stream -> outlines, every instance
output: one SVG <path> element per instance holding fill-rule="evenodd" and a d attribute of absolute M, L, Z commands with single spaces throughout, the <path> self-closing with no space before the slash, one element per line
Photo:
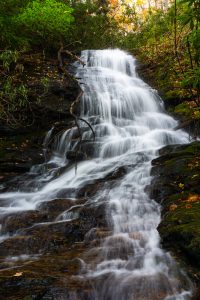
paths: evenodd
<path fill-rule="evenodd" d="M 160 245 L 160 239 L 157 229 L 161 216 L 161 207 L 148 196 L 148 187 L 151 183 L 151 161 L 158 156 L 158 150 L 166 145 L 173 144 L 184 144 L 189 143 L 189 138 L 187 133 L 181 130 L 173 131 L 178 122 L 165 113 L 162 101 L 156 92 L 139 78 L 136 72 L 136 61 L 132 56 L 118 49 L 109 50 L 86 50 L 82 52 L 81 59 L 86 63 L 84 67 L 76 62 L 77 73 L 76 77 L 80 78 L 80 83 L 84 93 L 81 100 L 81 116 L 91 124 L 95 132 L 95 143 L 91 131 L 84 122 L 80 122 L 83 132 L 83 148 L 90 149 L 89 157 L 78 163 L 76 173 L 74 167 L 66 157 L 68 152 L 75 149 L 78 142 L 76 138 L 77 128 L 68 129 L 54 140 L 51 157 L 44 164 L 33 166 L 19 190 L 0 194 L 0 213 L 2 217 L 23 211 L 36 210 L 42 203 L 53 199 L 60 198 L 61 193 L 68 199 L 75 201 L 79 190 L 96 181 L 103 179 L 116 170 L 122 170 L 123 175 L 116 179 L 110 184 L 105 181 L 93 196 L 89 200 L 94 206 L 98 203 L 106 203 L 106 218 L 110 228 L 109 233 L 102 239 L 101 244 L 90 249 L 91 259 L 86 260 L 82 259 L 82 269 L 77 276 L 85 280 L 93 280 L 93 295 L 90 300 L 187 300 L 191 298 L 192 292 L 192 285 L 186 274 L 181 270 L 169 253 L 164 251 Z M 56 216 L 52 223 L 59 223 L 77 218 L 77 213 L 72 210 L 65 210 Z M 51 138 L 53 129 L 47 133 L 44 143 L 44 147 Z M 3 232 L 0 238 L 3 242 L 10 237 L 10 233 Z M 92 234 L 92 230 L 86 234 L 88 238 Z"/>

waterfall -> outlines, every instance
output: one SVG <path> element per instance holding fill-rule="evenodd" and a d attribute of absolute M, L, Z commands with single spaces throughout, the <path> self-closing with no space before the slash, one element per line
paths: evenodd
<path fill-rule="evenodd" d="M 43 201 L 50 200 L 58 197 L 60 190 L 65 189 L 71 191 L 71 199 L 76 199 L 76 191 L 87 184 L 104 177 L 111 172 L 122 167 L 126 170 L 124 176 L 113 183 L 112 188 L 108 185 L 104 184 L 91 201 L 99 202 L 106 198 L 108 217 L 112 232 L 103 240 L 98 252 L 96 261 L 85 262 L 84 270 L 80 276 L 86 279 L 92 279 L 94 283 L 94 300 L 184 300 L 191 298 L 190 283 L 186 276 L 177 266 L 170 254 L 161 249 L 159 235 L 156 229 L 160 221 L 160 206 L 153 200 L 149 198 L 146 188 L 151 182 L 151 162 L 158 154 L 158 150 L 166 145 L 189 143 L 188 135 L 182 130 L 173 131 L 177 124 L 176 120 L 165 113 L 162 101 L 156 91 L 152 89 L 137 76 L 135 59 L 130 55 L 118 49 L 109 50 L 87 50 L 82 52 L 81 59 L 87 64 L 83 67 L 77 63 L 77 77 L 81 78 L 82 88 L 84 92 L 81 102 L 81 117 L 91 123 L 95 132 L 96 140 L 92 143 L 92 134 L 90 130 L 84 130 L 83 136 L 87 146 L 93 149 L 90 159 L 78 163 L 78 169 L 76 175 L 72 166 L 68 168 L 58 177 L 44 183 L 42 187 L 28 192 L 13 192 L 1 194 L 0 199 L 7 199 L 8 206 L 1 207 L 0 213 L 11 213 L 15 211 L 34 209 Z M 67 164 L 66 151 L 75 149 L 77 143 L 72 140 L 77 128 L 74 128 L 63 133 L 49 162 L 55 163 L 57 169 Z M 51 138 L 49 131 L 47 139 Z M 80 122 L 84 129 L 85 124 Z M 48 176 L 47 172 L 44 176 Z"/>

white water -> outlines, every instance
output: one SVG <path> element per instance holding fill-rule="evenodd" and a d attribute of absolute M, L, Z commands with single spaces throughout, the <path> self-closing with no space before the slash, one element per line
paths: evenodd
<path fill-rule="evenodd" d="M 160 221 L 160 208 L 158 204 L 150 199 L 145 191 L 145 187 L 149 185 L 151 181 L 150 171 L 151 167 L 151 160 L 157 156 L 158 149 L 169 144 L 181 144 L 189 142 L 188 136 L 185 132 L 172 130 L 177 126 L 176 121 L 164 112 L 162 103 L 156 92 L 138 78 L 135 69 L 135 60 L 123 51 L 115 50 L 83 51 L 81 59 L 86 62 L 86 67 L 78 66 L 77 76 L 82 79 L 84 94 L 82 98 L 82 107 L 81 116 L 92 123 L 96 136 L 96 144 L 93 158 L 78 164 L 78 170 L 76 175 L 73 166 L 57 178 L 45 184 L 42 188 L 38 188 L 29 193 L 25 192 L 14 192 L 0 195 L 0 199 L 5 199 L 9 205 L 0 208 L 2 214 L 23 210 L 35 209 L 40 202 L 56 198 L 62 189 L 72 190 L 71 198 L 76 197 L 76 190 L 95 179 L 104 178 L 106 174 L 122 166 L 126 167 L 126 174 L 122 179 L 118 179 L 111 190 L 106 184 L 103 189 L 93 198 L 93 202 L 98 202 L 105 198 L 108 203 L 108 213 L 112 227 L 112 235 L 106 238 L 100 248 L 96 249 L 98 253 L 98 260 L 86 264 L 84 278 L 91 278 L 95 280 L 94 288 L 96 300 L 162 300 L 183 300 L 190 299 L 190 284 L 185 275 L 179 270 L 171 257 L 160 248 L 158 233 L 156 229 Z M 59 141 L 50 162 L 56 165 L 55 170 L 67 163 L 66 152 L 74 147 L 69 143 L 76 129 L 65 131 Z M 89 130 L 84 132 L 84 140 L 92 139 L 92 134 Z M 50 179 L 54 172 L 46 172 L 43 177 Z M 51 138 L 48 133 L 47 139 Z"/>

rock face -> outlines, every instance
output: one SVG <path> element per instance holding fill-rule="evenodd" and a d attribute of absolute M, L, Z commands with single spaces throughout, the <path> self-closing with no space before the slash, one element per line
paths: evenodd
<path fill-rule="evenodd" d="M 158 228 L 162 239 L 163 246 L 176 254 L 176 256 L 184 261 L 192 277 L 200 284 L 200 274 L 199 270 L 200 264 L 200 183 L 200 142 L 194 142 L 187 145 L 168 146 L 160 150 L 160 157 L 152 161 L 152 172 L 153 178 L 150 190 L 151 197 L 161 204 L 162 210 L 162 220 Z"/>

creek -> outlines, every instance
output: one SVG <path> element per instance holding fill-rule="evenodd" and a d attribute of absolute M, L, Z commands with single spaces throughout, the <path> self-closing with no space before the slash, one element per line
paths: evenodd
<path fill-rule="evenodd" d="M 80 83 L 84 92 L 81 100 L 80 115 L 91 124 L 95 132 L 95 142 L 91 131 L 86 126 L 84 122 L 80 122 L 83 132 L 83 147 L 90 149 L 90 156 L 77 164 L 77 173 L 66 157 L 69 151 L 73 151 L 77 145 L 77 128 L 70 128 L 54 139 L 52 155 L 45 164 L 34 166 L 30 171 L 20 190 L 7 192 L 0 195 L 0 200 L 3 204 L 0 209 L 1 216 L 11 215 L 17 212 L 35 210 L 44 202 L 59 198 L 61 194 L 72 201 L 76 201 L 78 191 L 98 180 L 104 179 L 109 174 L 117 170 L 123 170 L 123 175 L 113 181 L 111 185 L 105 181 L 93 196 L 89 200 L 94 206 L 98 203 L 106 203 L 106 218 L 110 228 L 109 234 L 103 238 L 100 245 L 91 249 L 91 253 L 95 253 L 95 258 L 86 261 L 82 260 L 82 269 L 78 276 L 84 280 L 93 280 L 93 299 L 100 300 L 186 300 L 191 298 L 192 286 L 190 281 L 168 252 L 164 251 L 160 245 L 160 238 L 156 228 L 160 222 L 160 206 L 148 196 L 148 187 L 151 183 L 151 161 L 158 156 L 158 150 L 166 145 L 190 143 L 188 134 L 181 130 L 173 131 L 178 122 L 165 113 L 162 101 L 156 92 L 139 78 L 136 72 L 136 61 L 132 56 L 118 49 L 109 50 L 87 50 L 82 52 L 81 59 L 86 63 L 85 67 L 76 63 L 77 70 L 76 77 L 81 78 Z M 57 215 L 51 223 L 59 223 L 72 220 L 77 218 L 77 214 L 70 210 L 65 210 Z M 2 242 L 10 237 L 9 233 L 3 232 L 1 236 Z M 47 144 L 52 135 L 52 129 L 47 134 L 44 144 Z M 91 230 L 86 234 L 87 238 L 92 234 Z"/>

